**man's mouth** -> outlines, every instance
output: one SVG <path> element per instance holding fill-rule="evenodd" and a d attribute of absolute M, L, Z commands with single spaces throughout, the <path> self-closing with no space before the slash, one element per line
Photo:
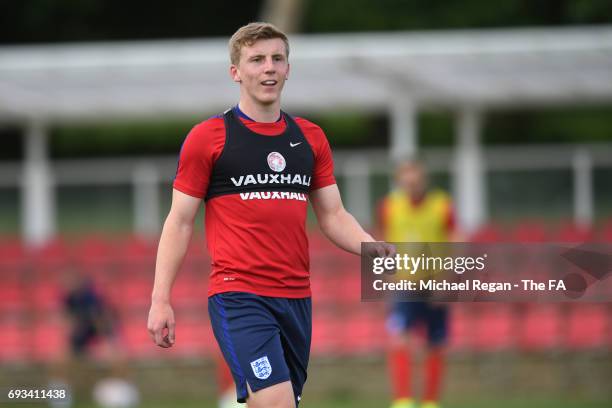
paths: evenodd
<path fill-rule="evenodd" d="M 278 83 L 277 82 L 276 80 L 266 80 L 261 82 L 261 85 L 266 86 L 274 86 Z"/>

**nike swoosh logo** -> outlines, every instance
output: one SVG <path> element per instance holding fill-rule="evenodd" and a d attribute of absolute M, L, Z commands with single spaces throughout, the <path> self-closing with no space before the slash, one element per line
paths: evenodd
<path fill-rule="evenodd" d="M 295 143 L 290 142 L 290 147 L 295 147 L 301 144 L 303 142 L 299 142 Z"/>

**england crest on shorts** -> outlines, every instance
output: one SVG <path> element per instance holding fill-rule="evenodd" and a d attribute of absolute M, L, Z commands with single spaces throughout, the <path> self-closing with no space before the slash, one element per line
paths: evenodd
<path fill-rule="evenodd" d="M 271 152 L 267 157 L 267 162 L 271 170 L 275 171 L 276 172 L 280 172 L 284 170 L 286 166 L 286 162 L 284 157 L 278 152 Z"/>
<path fill-rule="evenodd" d="M 270 376 L 272 372 L 272 368 L 267 356 L 258 359 L 250 363 L 253 371 L 255 375 L 258 379 L 265 380 Z"/>

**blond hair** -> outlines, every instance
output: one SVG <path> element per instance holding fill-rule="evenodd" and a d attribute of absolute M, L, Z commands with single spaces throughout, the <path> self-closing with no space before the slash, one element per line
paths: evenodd
<path fill-rule="evenodd" d="M 238 65 L 240 58 L 241 49 L 245 46 L 252 46 L 257 40 L 279 38 L 285 43 L 286 55 L 288 59 L 289 53 L 289 44 L 287 36 L 281 31 L 273 25 L 269 23 L 259 22 L 252 22 L 238 29 L 232 36 L 229 41 L 229 46 L 230 60 L 233 65 Z"/>

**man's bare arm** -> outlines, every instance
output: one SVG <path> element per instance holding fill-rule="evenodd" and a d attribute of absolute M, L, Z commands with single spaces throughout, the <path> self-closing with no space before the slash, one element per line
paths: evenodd
<path fill-rule="evenodd" d="M 147 328 L 154 342 L 161 347 L 171 347 L 175 339 L 175 327 L 174 314 L 170 302 L 170 294 L 172 286 L 188 248 L 192 236 L 194 220 L 201 202 L 201 199 L 190 196 L 174 189 L 171 208 L 163 228 L 158 248 L 155 271 L 155 277 Z"/>

